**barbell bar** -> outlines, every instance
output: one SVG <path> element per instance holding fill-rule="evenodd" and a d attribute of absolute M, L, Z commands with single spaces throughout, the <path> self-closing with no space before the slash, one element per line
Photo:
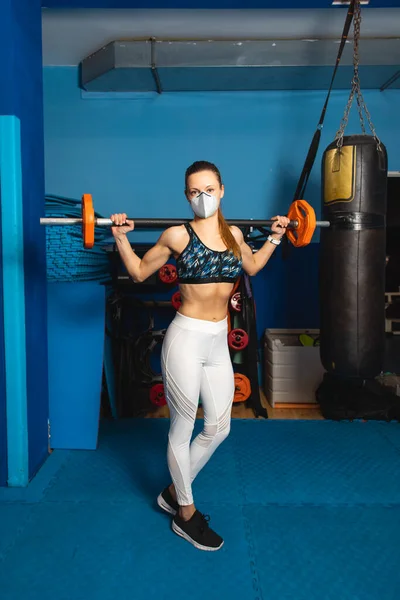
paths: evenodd
<path fill-rule="evenodd" d="M 141 228 L 144 229 L 156 229 L 160 228 L 180 225 L 189 219 L 166 218 L 162 219 L 150 218 L 139 218 L 135 219 L 130 217 L 126 219 L 134 221 L 135 229 Z M 65 226 L 82 225 L 82 218 L 45 217 L 40 219 L 40 224 L 47 226 Z M 275 222 L 273 220 L 239 219 L 225 220 L 230 225 L 236 225 L 239 227 L 243 227 L 247 226 L 256 228 L 261 227 L 269 227 Z M 94 223 L 96 227 L 111 227 L 115 226 L 111 219 L 105 218 L 95 218 Z M 330 227 L 329 221 L 316 221 L 316 226 L 325 227 Z M 298 221 L 291 221 L 288 226 L 292 228 L 297 228 Z"/>
<path fill-rule="evenodd" d="M 316 227 L 330 227 L 330 221 L 316 221 L 314 209 L 304 200 L 297 200 L 291 205 L 287 215 L 290 220 L 287 235 L 292 244 L 297 247 L 302 247 L 309 244 Z M 46 226 L 73 226 L 78 225 L 82 227 L 82 235 L 85 248 L 92 248 L 94 244 L 94 235 L 95 227 L 110 227 L 115 226 L 111 219 L 95 217 L 92 196 L 85 193 L 82 198 L 82 218 L 46 217 L 40 218 L 40 224 Z M 165 219 L 145 218 L 129 219 L 134 221 L 135 228 L 152 229 L 181 225 L 186 219 Z M 250 227 L 259 228 L 273 226 L 274 220 L 250 219 L 227 219 L 227 224 L 242 227 Z"/>
<path fill-rule="evenodd" d="M 129 217 L 126 219 L 134 221 L 135 229 L 155 229 L 180 225 L 189 219 L 165 218 L 161 219 L 151 218 L 139 218 L 135 219 Z M 83 218 L 44 217 L 46 218 L 40 218 L 40 224 L 47 226 L 65 226 L 82 225 Z M 239 219 L 225 219 L 229 225 L 235 225 L 239 227 L 245 227 L 247 226 L 256 228 L 261 227 L 271 227 L 275 220 Z M 95 218 L 94 223 L 96 227 L 112 227 L 116 225 L 110 219 L 105 218 Z M 316 227 L 330 227 L 330 221 L 316 221 Z M 288 228 L 298 228 L 298 221 L 290 221 Z"/>

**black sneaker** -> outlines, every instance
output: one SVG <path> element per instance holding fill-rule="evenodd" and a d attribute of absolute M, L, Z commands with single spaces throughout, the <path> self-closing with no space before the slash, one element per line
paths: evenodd
<path fill-rule="evenodd" d="M 204 515 L 196 510 L 196 511 L 190 520 L 186 521 L 181 518 L 177 512 L 172 522 L 172 528 L 175 533 L 190 542 L 198 549 L 206 551 L 215 551 L 220 549 L 223 545 L 224 541 L 219 535 L 210 528 L 208 523 L 210 518 L 208 515 Z"/>
<path fill-rule="evenodd" d="M 173 498 L 169 490 L 169 486 L 157 497 L 157 503 L 161 509 L 170 514 L 176 515 L 179 509 L 179 505 Z"/>

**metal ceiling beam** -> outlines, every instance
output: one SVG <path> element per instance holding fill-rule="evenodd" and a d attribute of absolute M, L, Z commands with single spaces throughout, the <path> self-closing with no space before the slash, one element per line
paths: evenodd
<path fill-rule="evenodd" d="M 391 77 L 381 86 L 380 91 L 384 91 L 384 90 L 394 86 L 395 83 L 397 82 L 399 85 L 395 85 L 398 89 L 400 86 L 400 70 L 399 70 Z"/>
<path fill-rule="evenodd" d="M 113 42 L 83 60 L 81 66 L 81 87 L 86 91 L 107 92 L 234 91 L 327 89 L 337 54 L 337 40 L 284 40 L 231 40 L 121 40 Z M 363 60 L 360 69 L 364 88 L 380 89 L 383 81 L 389 81 L 400 68 L 400 38 L 363 39 Z M 348 88 L 353 69 L 352 43 L 348 42 L 344 52 L 335 85 L 335 89 Z"/>

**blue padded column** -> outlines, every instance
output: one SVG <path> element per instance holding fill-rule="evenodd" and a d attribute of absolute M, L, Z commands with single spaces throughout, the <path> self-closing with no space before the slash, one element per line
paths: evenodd
<path fill-rule="evenodd" d="M 21 226 L 22 218 L 21 158 L 20 137 L 20 124 L 18 118 L 11 116 L 0 116 L 0 179 L 2 258 L 3 321 L 6 405 L 8 486 L 25 486 L 28 482 L 28 441 L 27 418 L 26 362 L 25 329 L 24 257 L 23 231 Z"/>
<path fill-rule="evenodd" d="M 3 0 L 0 5 L 0 115 L 19 120 L 20 126 L 20 190 L 22 194 L 18 238 L 12 242 L 18 245 L 18 253 L 23 247 L 23 256 L 15 267 L 14 276 L 23 277 L 23 289 L 19 289 L 18 311 L 24 299 L 24 319 L 26 386 L 26 412 L 20 404 L 20 416 L 25 413 L 27 433 L 23 428 L 12 432 L 8 426 L 7 441 L 9 453 L 8 462 L 13 471 L 8 473 L 9 482 L 13 485 L 26 485 L 43 463 L 48 455 L 48 371 L 47 348 L 47 298 L 45 232 L 38 219 L 44 214 L 44 153 L 41 20 L 41 0 Z M 0 320 L 5 326 L 4 335 L 0 326 L 0 373 L 4 354 L 9 355 L 8 340 L 3 339 L 9 327 L 7 315 L 0 314 Z M 4 399 L 9 407 L 13 400 L 8 387 L 6 399 L 5 390 L 0 390 L 0 422 L 4 416 Z M 23 467 L 22 472 L 14 472 L 17 455 L 23 451 L 26 456 L 19 458 Z M 4 437 L 0 429 L 0 458 L 4 455 Z M 2 211 L 9 208 L 9 199 L 2 196 Z M 3 146 L 3 156 L 8 158 L 12 148 Z M 0 485 L 6 484 L 1 469 L 0 459 Z M 2 221 L 2 230 L 8 236 L 8 225 Z M 3 237 L 2 245 L 3 251 L 9 247 Z M 11 380 L 7 364 L 7 381 Z M 14 167 L 17 160 L 14 153 Z"/>

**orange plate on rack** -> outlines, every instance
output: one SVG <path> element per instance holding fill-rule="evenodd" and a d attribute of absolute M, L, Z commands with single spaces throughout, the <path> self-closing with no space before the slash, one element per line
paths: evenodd
<path fill-rule="evenodd" d="M 234 378 L 235 388 L 235 392 L 234 396 L 233 403 L 238 403 L 246 401 L 250 397 L 251 391 L 251 387 L 249 379 L 243 374 L 239 373 L 235 373 Z"/>

